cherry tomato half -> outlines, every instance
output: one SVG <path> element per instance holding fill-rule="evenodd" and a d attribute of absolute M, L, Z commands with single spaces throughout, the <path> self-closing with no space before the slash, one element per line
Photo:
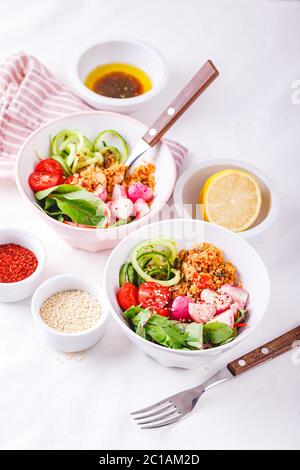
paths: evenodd
<path fill-rule="evenodd" d="M 138 290 L 136 286 L 130 283 L 124 283 L 119 289 L 117 293 L 117 299 L 120 306 L 125 310 L 126 310 L 131 307 L 134 306 L 138 305 Z"/>
<path fill-rule="evenodd" d="M 54 186 L 59 185 L 63 183 L 63 177 L 61 174 L 53 173 L 49 173 L 34 171 L 29 177 L 28 182 L 32 190 L 36 192 L 44 190 Z"/>
<path fill-rule="evenodd" d="M 63 169 L 60 164 L 56 161 L 50 158 L 41 161 L 37 164 L 35 168 L 35 172 L 53 173 L 56 174 L 62 175 L 64 174 Z"/>
<path fill-rule="evenodd" d="M 148 308 L 153 311 L 163 316 L 169 316 L 169 310 L 168 306 L 171 300 L 172 295 L 171 291 L 169 287 L 162 286 L 155 282 L 145 282 L 139 287 L 138 296 L 138 301 L 144 308 Z"/>

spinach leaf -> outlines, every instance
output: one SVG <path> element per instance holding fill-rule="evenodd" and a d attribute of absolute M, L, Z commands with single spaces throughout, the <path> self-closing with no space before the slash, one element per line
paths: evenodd
<path fill-rule="evenodd" d="M 136 315 L 142 310 L 142 308 L 139 304 L 138 306 L 132 306 L 127 309 L 123 314 L 125 318 L 132 320 L 133 320 Z"/>
<path fill-rule="evenodd" d="M 35 194 L 35 198 L 40 201 L 41 200 L 45 199 L 47 197 L 51 194 L 55 193 L 56 194 L 64 194 L 79 191 L 83 190 L 82 189 L 81 187 L 69 184 L 61 184 L 63 185 L 54 186 L 44 190 L 36 192 Z"/>
<path fill-rule="evenodd" d="M 211 322 L 213 323 L 208 323 L 204 325 L 203 331 L 204 335 L 204 342 L 210 344 L 214 346 L 216 345 L 220 345 L 220 343 L 224 343 L 226 341 L 231 337 L 233 333 L 233 329 L 228 326 L 227 324 L 219 322 Z"/>
<path fill-rule="evenodd" d="M 103 201 L 94 194 L 82 189 L 81 190 L 64 194 L 53 193 L 49 198 L 54 199 L 59 209 L 72 220 L 72 222 L 84 225 L 100 226 L 105 222 L 104 209 L 105 205 Z"/>
<path fill-rule="evenodd" d="M 238 333 L 237 328 L 233 328 L 233 331 L 231 337 L 224 341 L 220 343 L 219 342 L 219 346 L 230 343 L 232 341 L 237 337 Z"/>

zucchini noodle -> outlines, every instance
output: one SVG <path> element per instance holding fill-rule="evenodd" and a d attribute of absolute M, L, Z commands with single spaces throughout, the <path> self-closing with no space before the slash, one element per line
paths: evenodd
<path fill-rule="evenodd" d="M 93 164 L 97 164 L 101 166 L 104 164 L 104 158 L 107 152 L 115 157 L 117 162 L 123 163 L 127 160 L 129 151 L 127 142 L 119 133 L 113 130 L 105 130 L 99 133 L 93 143 L 84 135 L 79 131 L 75 129 L 64 129 L 56 134 L 50 141 L 51 153 L 53 159 L 60 163 L 66 176 L 70 176 L 79 170 Z M 110 140 L 114 141 L 111 145 L 106 143 Z"/>
<path fill-rule="evenodd" d="M 180 272 L 174 268 L 174 264 L 177 258 L 178 253 L 175 242 L 171 240 L 163 238 L 158 238 L 158 239 L 147 241 L 137 246 L 134 250 L 131 257 L 131 262 L 132 266 L 140 278 L 147 282 L 156 282 L 164 286 L 172 286 L 177 284 L 180 279 Z"/>

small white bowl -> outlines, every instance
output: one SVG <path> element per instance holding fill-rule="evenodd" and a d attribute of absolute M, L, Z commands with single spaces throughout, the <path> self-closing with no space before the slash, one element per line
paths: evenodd
<path fill-rule="evenodd" d="M 38 265 L 35 271 L 28 277 L 20 281 L 11 283 L 0 283 L 0 302 L 17 302 L 31 296 L 38 285 L 46 262 L 46 254 L 44 246 L 36 236 L 30 232 L 16 227 L 0 228 L 0 245 L 11 243 L 22 246 L 32 251 L 38 259 Z"/>
<path fill-rule="evenodd" d="M 105 306 L 105 300 L 99 285 L 80 275 L 74 274 L 63 274 L 51 278 L 40 285 L 33 296 L 31 306 L 32 313 L 37 331 L 39 335 L 50 348 L 64 352 L 78 352 L 89 348 L 96 344 L 103 334 L 106 326 L 107 314 L 107 310 Z M 99 321 L 91 328 L 78 333 L 66 333 L 58 331 L 48 326 L 42 319 L 40 315 L 40 310 L 43 303 L 51 296 L 58 292 L 66 291 L 67 290 L 83 290 L 88 292 L 96 298 L 102 307 L 102 312 Z"/>
<path fill-rule="evenodd" d="M 113 317 L 126 335 L 140 348 L 147 354 L 162 364 L 169 367 L 178 367 L 190 369 L 199 367 L 238 344 L 250 335 L 252 336 L 265 315 L 270 296 L 270 282 L 268 273 L 263 261 L 251 245 L 240 236 L 224 228 L 203 221 L 190 219 L 174 219 L 150 224 L 140 228 L 125 238 L 113 251 L 105 266 L 103 286 L 110 310 Z M 179 249 L 188 248 L 196 243 L 211 242 L 222 250 L 227 260 L 234 264 L 239 272 L 243 284 L 249 293 L 250 300 L 248 326 L 230 343 L 215 348 L 191 351 L 170 349 L 149 341 L 136 334 L 129 326 L 123 315 L 116 298 L 118 287 L 119 270 L 122 264 L 129 259 L 133 249 L 141 242 L 158 237 L 174 238 L 177 242 Z"/>
<path fill-rule="evenodd" d="M 280 199 L 278 191 L 271 179 L 256 167 L 237 160 L 226 160 L 218 159 L 216 160 L 207 160 L 186 170 L 180 177 L 177 182 L 174 191 L 174 200 L 176 212 L 179 217 L 201 219 L 203 214 L 199 207 L 198 200 L 200 191 L 207 179 L 213 174 L 222 170 L 234 168 L 248 171 L 253 174 L 259 184 L 262 195 L 262 205 L 260 213 L 256 221 L 250 228 L 245 231 L 237 233 L 243 238 L 248 239 L 261 235 L 266 229 L 270 227 L 277 217 L 280 206 Z"/>
<path fill-rule="evenodd" d="M 97 109 L 119 112 L 127 114 L 136 111 L 159 94 L 166 85 L 169 74 L 167 64 L 159 52 L 147 43 L 141 41 L 130 39 L 112 39 L 94 45 L 81 51 L 72 62 L 71 67 L 71 82 L 76 93 L 91 106 Z M 87 88 L 84 82 L 88 74 L 97 66 L 109 63 L 126 63 L 136 66 L 145 72 L 150 78 L 152 82 L 152 88 L 147 92 L 139 96 L 121 99 L 106 97 L 98 94 Z"/>

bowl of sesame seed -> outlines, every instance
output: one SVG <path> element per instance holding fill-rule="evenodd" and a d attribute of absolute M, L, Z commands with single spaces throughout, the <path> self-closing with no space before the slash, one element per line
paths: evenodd
<path fill-rule="evenodd" d="M 80 275 L 74 274 L 62 274 L 51 278 L 42 283 L 35 292 L 32 299 L 31 308 L 37 332 L 41 339 L 52 349 L 64 352 L 78 352 L 89 348 L 96 344 L 103 334 L 105 329 L 107 317 L 107 311 L 105 307 L 102 293 L 99 285 Z"/>

